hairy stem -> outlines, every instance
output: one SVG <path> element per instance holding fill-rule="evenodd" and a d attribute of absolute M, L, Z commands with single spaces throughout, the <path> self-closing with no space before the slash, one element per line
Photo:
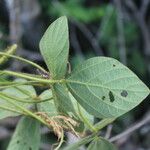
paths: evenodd
<path fill-rule="evenodd" d="M 100 130 L 109 124 L 113 122 L 116 118 L 107 118 L 102 120 L 96 124 L 95 124 L 94 128 L 95 126 L 96 131 L 99 131 Z"/>
<path fill-rule="evenodd" d="M 30 115 L 28 116 L 32 117 L 36 119 L 47 126 L 47 123 L 42 119 L 33 113 L 29 110 L 21 106 L 16 103 L 11 99 L 7 97 L 6 97 L 0 93 L 1 98 L 5 99 L 6 101 L 14 106 L 20 110 L 26 115 Z"/>
<path fill-rule="evenodd" d="M 0 52 L 0 55 L 9 57 L 14 58 L 21 61 L 29 64 L 39 69 L 44 72 L 48 72 L 46 70 L 37 64 L 33 62 L 18 56 L 13 55 L 2 52 Z"/>
<path fill-rule="evenodd" d="M 13 96 L 13 97 L 10 96 L 1 92 L 0 93 L 0 94 L 6 97 L 14 100 L 22 103 L 40 103 L 48 101 L 53 99 L 53 97 L 51 97 L 47 99 L 41 100 L 31 100 L 29 101 L 24 99 L 23 101 L 23 99 L 19 99 L 19 98 Z M 25 98 L 28 99 L 30 98 Z"/>
<path fill-rule="evenodd" d="M 7 110 L 5 111 L 10 111 L 16 113 L 22 114 L 27 115 L 22 112 L 18 111 L 14 109 L 3 106 L 0 106 L 0 109 Z"/>
<path fill-rule="evenodd" d="M 0 71 L 0 73 L 2 73 L 12 76 L 20 77 L 21 78 L 28 79 L 33 81 L 37 81 L 41 83 L 45 83 L 49 84 L 60 83 L 64 82 L 64 79 L 60 80 L 53 80 L 40 78 L 34 77 L 29 74 L 29 75 L 22 73 L 15 72 L 6 70 L 2 70 L 4 71 Z"/>
<path fill-rule="evenodd" d="M 78 111 L 80 116 L 84 123 L 88 126 L 91 131 L 96 132 L 96 130 L 93 126 L 87 119 L 86 116 L 85 118 L 81 111 L 79 104 L 77 102 Z"/>

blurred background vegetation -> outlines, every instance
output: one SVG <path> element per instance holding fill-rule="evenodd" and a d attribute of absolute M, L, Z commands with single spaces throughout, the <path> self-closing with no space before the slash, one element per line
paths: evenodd
<path fill-rule="evenodd" d="M 17 43 L 19 47 L 16 54 L 36 62 L 44 66 L 45 65 L 39 51 L 39 41 L 47 27 L 48 27 L 50 23 L 60 16 L 65 15 L 69 18 L 70 42 L 70 51 L 69 60 L 73 68 L 77 64 L 90 57 L 97 56 L 106 56 L 116 58 L 132 70 L 150 87 L 150 0 L 31 0 L 0 0 L 0 51 L 3 51 L 5 48 L 13 43 Z M 141 128 L 132 133 L 125 136 L 115 141 L 115 143 L 120 150 L 150 150 L 150 120 L 149 123 L 144 124 Z M 150 105 L 149 101 L 150 97 L 149 97 L 137 107 L 117 120 L 112 127 L 111 137 L 124 131 L 129 127 L 143 120 L 145 116 L 150 115 Z M 0 149 L 5 150 L 8 142 L 16 125 L 18 118 L 13 119 L 9 118 L 0 121 Z M 11 60 L 4 66 L 2 68 L 25 72 L 35 73 L 37 72 L 25 64 L 18 63 L 17 61 Z M 56 139 L 57 138 L 46 129 L 42 129 L 43 136 L 41 146 L 41 150 L 47 150 Z M 71 139 L 70 143 L 74 142 L 74 139 L 68 135 L 66 136 Z M 105 129 L 101 134 L 105 133 Z"/>

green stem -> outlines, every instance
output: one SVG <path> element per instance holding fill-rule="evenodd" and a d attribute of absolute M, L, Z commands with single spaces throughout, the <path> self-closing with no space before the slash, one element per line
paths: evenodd
<path fill-rule="evenodd" d="M 25 89 L 22 89 L 18 87 L 13 87 L 22 93 L 30 98 L 33 98 L 33 94 L 32 96 L 31 93 Z"/>
<path fill-rule="evenodd" d="M 93 134 L 81 139 L 77 142 L 70 145 L 63 149 L 64 150 L 73 150 L 77 149 L 83 145 L 87 144 L 92 141 L 95 136 L 97 136 L 95 133 Z"/>
<path fill-rule="evenodd" d="M 30 97 L 32 97 L 31 93 L 25 89 L 21 89 L 20 87 L 13 87 L 22 93 Z M 6 86 L 5 88 L 7 87 L 10 88 L 12 86 L 12 84 L 14 84 L 14 82 L 8 82 L 7 80 L 3 80 L 4 82 L 0 82 L 0 85 L 2 84 L 2 85 L 8 85 L 9 84 L 9 86 Z M 3 89 L 4 86 L 0 87 L 0 89 Z M 28 81 L 28 82 L 33 82 L 33 81 Z M 17 81 L 16 83 L 18 83 Z M 34 81 L 35 82 L 35 81 Z M 31 84 L 30 84 L 31 85 Z"/>
<path fill-rule="evenodd" d="M 111 123 L 115 120 L 117 119 L 115 118 L 108 118 L 101 120 L 101 121 L 94 125 L 94 129 L 95 128 L 97 132 L 106 126 Z"/>
<path fill-rule="evenodd" d="M 0 52 L 0 55 L 9 57 L 17 59 L 21 61 L 29 64 L 39 69 L 44 72 L 48 72 L 46 70 L 37 64 L 33 62 L 18 56 L 13 55 L 2 52 Z"/>
<path fill-rule="evenodd" d="M 63 143 L 64 141 L 64 133 L 62 129 L 62 134 L 61 139 L 58 146 L 53 150 L 59 150 L 59 149 Z"/>
<path fill-rule="evenodd" d="M 16 87 L 22 85 L 29 85 L 40 86 L 44 86 L 37 81 L 27 81 L 25 82 L 19 83 L 15 82 L 17 83 L 13 82 L 5 83 L 3 82 L 0 82 L 0 85 L 1 85 L 3 86 L 1 86 L 0 87 L 0 89 L 2 89 L 12 87 Z M 4 85 L 1 84 L 3 84 L 4 83 Z"/>
<path fill-rule="evenodd" d="M 38 81 L 42 83 L 52 84 L 56 83 L 60 83 L 64 82 L 64 79 L 58 80 L 52 80 L 39 78 L 31 76 L 21 73 L 11 71 L 5 70 L 4 71 L 0 71 L 0 73 L 3 73 L 9 75 L 23 78 L 28 79 L 34 81 Z"/>
<path fill-rule="evenodd" d="M 53 99 L 53 97 L 47 98 L 49 99 L 39 100 L 33 100 L 27 101 L 29 100 L 23 100 L 13 96 L 13 97 L 10 96 L 1 92 L 0 93 L 0 94 L 10 99 L 12 99 L 19 102 L 26 103 L 40 103 L 48 101 Z M 27 97 L 26 99 L 28 99 Z"/>
<path fill-rule="evenodd" d="M 80 116 L 84 123 L 88 126 L 91 131 L 96 133 L 97 132 L 95 128 L 93 126 L 87 119 L 88 118 L 84 117 L 81 111 L 79 104 L 77 102 L 78 111 Z"/>
<path fill-rule="evenodd" d="M 9 108 L 4 106 L 0 106 L 0 109 L 7 110 L 5 111 L 10 111 L 16 113 L 22 114 L 27 115 L 22 112 L 18 111 L 14 109 Z"/>
<path fill-rule="evenodd" d="M 15 53 L 16 49 L 17 49 L 17 45 L 15 44 L 7 48 L 5 54 L 9 54 L 8 55 Z M 2 55 L 2 57 L 0 57 L 0 64 L 2 64 L 6 62 L 7 60 L 8 59 L 6 55 Z"/>
<path fill-rule="evenodd" d="M 4 96 L 0 93 L 0 96 L 8 102 L 13 105 L 17 108 L 24 112 L 25 114 L 30 116 L 36 119 L 47 126 L 47 123 L 42 119 L 27 109 L 17 104 L 13 101 L 11 101 L 13 100 L 9 98 Z"/>

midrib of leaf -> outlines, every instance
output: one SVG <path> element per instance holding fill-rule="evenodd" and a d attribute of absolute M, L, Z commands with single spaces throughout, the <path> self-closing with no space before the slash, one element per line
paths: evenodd
<path fill-rule="evenodd" d="M 83 82 L 85 83 L 82 82 L 70 80 L 67 80 L 68 82 L 73 83 L 84 85 L 88 88 L 91 93 L 93 93 L 90 89 L 89 86 L 93 86 L 102 88 L 103 89 L 104 88 L 108 90 L 111 90 L 113 93 L 115 95 L 119 98 L 123 100 L 125 100 L 129 102 L 130 103 L 132 103 L 137 104 L 135 102 L 131 101 L 129 101 L 115 93 L 115 91 L 113 90 L 122 90 L 124 89 L 112 89 L 108 87 L 104 87 L 100 85 L 93 84 L 89 83 L 85 82 L 87 83 Z M 137 92 L 137 91 L 132 90 L 128 90 L 128 91 Z M 110 104 L 105 102 L 106 104 L 110 105 Z M 69 86 L 70 88 L 72 87 L 70 86 Z M 133 93 L 133 94 L 137 95 L 134 93 Z M 139 91 L 142 92 L 144 91 Z M 138 94 L 137 96 L 139 97 Z M 94 95 L 95 94 L 93 94 L 93 95 Z M 97 97 L 97 96 L 96 95 L 96 97 Z M 100 98 L 100 100 L 101 100 L 101 99 Z M 111 105 L 111 106 L 112 106 L 113 105 Z M 123 109 L 122 108 L 122 110 L 123 110 Z"/>
<path fill-rule="evenodd" d="M 125 89 L 118 88 L 120 89 L 115 88 L 111 88 L 104 86 L 101 84 L 95 84 L 87 82 L 85 82 L 77 81 L 68 79 L 64 81 L 67 83 L 72 83 L 79 84 L 87 86 L 91 86 L 103 88 L 110 90 L 123 90 Z M 128 88 L 128 91 L 135 92 L 144 92 L 146 91 L 137 90 L 139 91 L 135 90 L 129 90 Z M 139 81 L 139 83 L 140 83 L 140 82 Z M 137 83 L 137 85 L 138 85 L 138 84 Z M 132 86 L 132 85 L 131 84 L 131 86 Z M 114 92 L 115 92 L 116 91 L 114 91 Z"/>
<path fill-rule="evenodd" d="M 76 94 L 79 98 L 83 100 L 84 104 L 85 103 L 91 107 L 95 110 L 95 107 L 93 107 L 90 105 L 89 105 L 90 104 L 85 101 L 87 100 L 85 100 L 78 95 L 71 87 L 72 86 L 69 86 L 74 93 L 76 93 Z M 113 107 L 119 110 L 124 110 L 126 109 L 119 108 L 113 105 L 111 105 L 108 103 L 104 101 L 102 102 L 110 106 L 111 107 Z M 92 90 L 89 90 L 92 94 L 101 101 L 101 99 L 94 94 L 93 94 L 94 93 L 90 91 Z M 89 89 L 88 86 L 87 88 Z M 108 108 L 109 110 L 109 107 Z M 97 110 L 96 109 L 96 111 L 97 111 Z"/>

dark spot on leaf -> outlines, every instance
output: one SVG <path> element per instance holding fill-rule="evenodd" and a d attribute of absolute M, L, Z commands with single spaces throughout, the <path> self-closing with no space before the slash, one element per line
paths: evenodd
<path fill-rule="evenodd" d="M 128 93 L 126 90 L 124 90 L 121 92 L 121 96 L 126 97 L 127 97 Z"/>
<path fill-rule="evenodd" d="M 29 150 L 32 150 L 31 146 L 30 148 L 29 146 Z"/>
<path fill-rule="evenodd" d="M 114 102 L 115 99 L 113 94 L 110 90 L 109 92 L 109 96 L 110 102 Z"/>
<path fill-rule="evenodd" d="M 105 100 L 105 96 L 102 96 L 102 100 Z"/>
<path fill-rule="evenodd" d="M 113 68 L 114 67 L 117 65 L 113 64 Z"/>
<path fill-rule="evenodd" d="M 21 142 L 18 140 L 17 143 L 18 144 Z"/>

